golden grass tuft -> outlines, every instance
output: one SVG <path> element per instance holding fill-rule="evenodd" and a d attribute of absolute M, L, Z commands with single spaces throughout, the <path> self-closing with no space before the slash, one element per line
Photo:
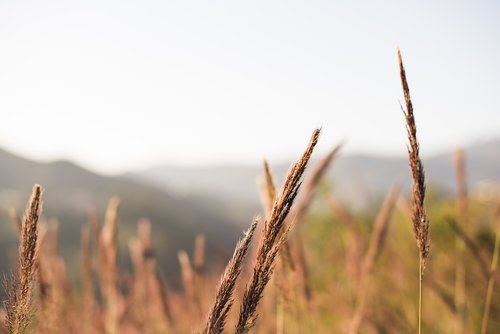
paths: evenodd
<path fill-rule="evenodd" d="M 12 279 L 11 286 L 7 288 L 8 298 L 5 303 L 7 331 L 11 334 L 21 334 L 26 332 L 30 323 L 32 302 L 32 290 L 36 281 L 36 263 L 38 255 L 37 249 L 38 227 L 38 221 L 41 215 L 42 207 L 42 187 L 36 183 L 33 188 L 32 194 L 27 206 L 22 223 L 20 236 L 19 259 L 19 274 Z"/>
<path fill-rule="evenodd" d="M 234 253 L 225 270 L 218 285 L 215 300 L 210 309 L 205 327 L 203 331 L 204 334 L 217 334 L 222 333 L 226 323 L 226 319 L 234 301 L 233 294 L 236 284 L 236 282 L 241 272 L 243 261 L 248 250 L 259 220 L 255 219 L 251 226 L 242 239 L 237 244 Z"/>
<path fill-rule="evenodd" d="M 109 201 L 106 213 L 104 225 L 99 236 L 99 247 L 98 251 L 100 280 L 101 284 L 101 289 L 105 303 L 105 313 L 104 317 L 105 331 L 108 334 L 114 334 L 118 333 L 120 313 L 119 307 L 120 297 L 118 289 L 117 254 L 118 222 L 118 211 L 120 202 L 118 198 L 114 197 Z"/>
<path fill-rule="evenodd" d="M 429 231 L 429 222 L 424 205 L 426 189 L 425 176 L 423 165 L 419 155 L 419 144 L 417 138 L 417 129 L 415 121 L 409 87 L 407 81 L 406 74 L 400 51 L 398 49 L 398 56 L 401 80 L 405 99 L 406 111 L 403 109 L 405 117 L 409 143 L 408 149 L 409 163 L 412 176 L 412 215 L 413 229 L 417 243 L 418 248 L 424 265 L 429 253 L 430 246 Z"/>
<path fill-rule="evenodd" d="M 419 303 L 418 332 L 421 333 L 422 329 L 422 287 L 423 277 L 426 261 L 428 257 L 430 248 L 429 223 L 424 204 L 426 190 L 425 175 L 423 165 L 419 155 L 419 144 L 417 138 L 417 130 L 413 110 L 409 87 L 407 81 L 406 74 L 402 59 L 400 50 L 398 48 L 398 58 L 402 85 L 405 99 L 406 111 L 402 107 L 405 118 L 409 143 L 408 150 L 408 157 L 412 178 L 412 217 L 413 229 L 419 251 Z"/>
<path fill-rule="evenodd" d="M 281 195 L 275 200 L 271 214 L 266 220 L 261 236 L 257 253 L 257 258 L 251 278 L 245 291 L 240 309 L 238 322 L 236 326 L 235 332 L 239 334 L 246 333 L 254 326 L 257 316 L 256 309 L 262 297 L 264 290 L 272 275 L 276 256 L 287 237 L 291 225 L 285 226 L 284 222 L 290 211 L 299 190 L 301 184 L 301 180 L 310 158 L 319 138 L 320 130 L 316 129 L 313 134 L 306 150 L 298 161 L 293 165 L 288 173 Z"/>

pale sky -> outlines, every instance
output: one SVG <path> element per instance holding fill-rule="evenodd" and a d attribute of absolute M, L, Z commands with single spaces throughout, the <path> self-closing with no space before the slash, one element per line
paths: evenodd
<path fill-rule="evenodd" d="M 42 1 L 0 0 L 0 147 L 37 160 L 69 159 L 100 173 L 118 173 L 157 164 L 194 165 L 260 163 L 262 157 L 278 162 L 299 156 L 315 126 L 324 126 L 319 150 L 324 152 L 343 139 L 346 143 L 345 152 L 405 155 L 405 127 L 398 101 L 402 99 L 396 56 L 397 46 L 402 50 L 413 98 L 422 153 L 428 155 L 467 144 L 500 136 L 500 1 L 300 1 L 95 1 Z"/>

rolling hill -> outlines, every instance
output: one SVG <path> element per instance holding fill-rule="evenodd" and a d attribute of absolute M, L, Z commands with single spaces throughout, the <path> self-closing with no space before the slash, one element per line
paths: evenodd
<path fill-rule="evenodd" d="M 7 210 L 15 207 L 19 213 L 23 211 L 34 183 L 40 183 L 44 188 L 44 200 L 43 217 L 48 218 L 57 217 L 59 224 L 61 253 L 69 260 L 70 271 L 79 270 L 78 256 L 80 239 L 80 226 L 87 222 L 89 209 L 97 208 L 100 218 L 104 218 L 104 212 L 108 199 L 115 195 L 121 199 L 120 216 L 120 262 L 129 263 L 127 251 L 127 238 L 134 234 L 137 221 L 143 217 L 150 219 L 152 223 L 155 247 L 161 267 L 166 275 L 178 272 L 177 254 L 182 248 L 191 253 L 196 234 L 201 233 L 206 234 L 207 244 L 207 254 L 214 254 L 208 260 L 220 260 L 217 256 L 225 258 L 231 253 L 235 243 L 242 231 L 251 220 L 253 214 L 236 212 L 219 201 L 206 197 L 193 195 L 181 197 L 169 195 L 166 191 L 121 177 L 106 177 L 93 173 L 67 161 L 43 163 L 28 160 L 0 149 L 0 268 L 2 273 L 7 273 L 9 263 L 8 254 L 16 250 L 17 238 L 13 225 L 9 220 Z"/>
<path fill-rule="evenodd" d="M 76 272 L 80 266 L 78 259 L 80 226 L 86 222 L 89 208 L 97 208 L 99 217 L 103 217 L 106 204 L 110 197 L 115 195 L 121 198 L 120 221 L 120 263 L 127 265 L 129 261 L 127 251 L 127 239 L 135 233 L 136 222 L 143 217 L 149 218 L 153 225 L 154 242 L 160 266 L 168 278 L 178 274 L 177 254 L 179 250 L 184 249 L 191 252 L 196 234 L 203 233 L 207 236 L 207 253 L 210 261 L 219 261 L 229 256 L 241 231 L 247 227 L 253 216 L 261 211 L 257 184 L 261 176 L 261 166 L 219 166 L 188 168 L 160 166 L 115 177 L 107 177 L 93 173 L 67 161 L 58 161 L 47 163 L 35 162 L 0 150 L 0 269 L 2 273 L 7 273 L 9 253 L 16 252 L 17 236 L 7 214 L 9 208 L 23 210 L 34 183 L 41 183 L 45 189 L 44 198 L 44 218 L 56 217 L 59 221 L 61 251 L 68 261 L 70 272 Z M 386 157 L 363 155 L 341 155 L 334 163 L 328 174 L 327 180 L 338 197 L 350 202 L 355 206 L 366 206 L 376 200 L 396 181 L 400 181 L 407 190 L 410 183 L 406 157 Z M 467 180 L 471 190 L 476 191 L 486 184 L 498 186 L 500 182 L 500 140 L 472 145 L 466 148 Z M 424 159 L 429 186 L 436 187 L 445 193 L 453 194 L 455 190 L 453 163 L 453 151 L 444 153 Z M 277 181 L 282 180 L 288 168 L 289 164 L 274 164 L 272 168 Z"/>
<path fill-rule="evenodd" d="M 157 166 L 146 170 L 126 175 L 128 178 L 161 188 L 175 194 L 186 196 L 196 194 L 218 198 L 234 203 L 246 203 L 258 208 L 259 202 L 258 190 L 256 186 L 261 174 L 261 166 L 217 166 L 194 168 L 183 168 L 168 166 Z M 388 190 L 393 183 L 399 181 L 408 190 L 410 183 L 410 176 L 406 157 L 389 157 L 357 154 L 359 155 L 341 155 L 334 163 L 328 174 L 328 180 L 337 196 L 356 206 L 363 206 L 370 203 Z M 475 192 L 484 184 L 500 184 L 500 140 L 474 144 L 465 149 L 467 180 L 470 190 Z M 424 163 L 429 187 L 439 188 L 442 192 L 450 194 L 455 192 L 455 177 L 453 163 L 454 152 L 445 152 L 424 159 Z M 289 166 L 288 164 L 273 164 L 272 168 L 277 180 L 282 180 Z"/>

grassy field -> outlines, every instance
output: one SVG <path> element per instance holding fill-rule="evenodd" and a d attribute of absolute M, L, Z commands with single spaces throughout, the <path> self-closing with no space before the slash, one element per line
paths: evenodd
<path fill-rule="evenodd" d="M 137 235 L 128 240 L 129 253 L 134 271 L 127 272 L 117 266 L 120 205 L 119 198 L 110 198 L 105 216 L 90 215 L 88 224 L 81 229 L 81 260 L 78 286 L 71 281 L 59 251 L 57 225 L 42 222 L 43 191 L 51 192 L 35 184 L 23 218 L 11 213 L 19 232 L 19 251 L 13 260 L 13 275 L 5 279 L 6 299 L 1 315 L 0 333 L 351 333 L 500 333 L 500 298 L 497 266 L 500 249 L 500 198 L 485 200 L 469 196 L 466 186 L 467 179 L 464 152 L 457 150 L 455 165 L 458 192 L 455 197 L 445 196 L 426 188 L 424 167 L 420 160 L 415 117 L 403 64 L 399 57 L 404 97 L 402 124 L 408 131 L 408 161 L 413 183 L 409 197 L 396 183 L 374 207 L 353 211 L 333 195 L 332 185 L 325 183 L 322 177 L 342 150 L 340 145 L 310 167 L 309 160 L 320 137 L 321 129 L 315 129 L 304 152 L 291 167 L 282 188 L 278 189 L 268 164 L 264 163 L 261 192 L 263 207 L 261 215 L 249 220 L 249 228 L 242 236 L 225 268 L 207 268 L 205 260 L 205 236 L 196 238 L 195 249 L 178 252 L 182 289 L 168 287 L 155 257 L 151 225 L 146 219 L 137 223 Z"/>

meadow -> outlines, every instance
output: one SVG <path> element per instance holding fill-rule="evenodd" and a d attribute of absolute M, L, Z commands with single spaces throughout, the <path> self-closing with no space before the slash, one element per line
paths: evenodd
<path fill-rule="evenodd" d="M 267 162 L 263 164 L 261 195 L 262 212 L 249 220 L 249 227 L 242 235 L 225 267 L 207 267 L 204 235 L 196 238 L 194 250 L 178 250 L 182 287 L 171 288 L 157 264 L 151 224 L 146 220 L 138 221 L 136 234 L 127 244 L 133 269 L 131 273 L 118 266 L 120 199 L 110 198 L 104 218 L 93 213 L 81 230 L 79 285 L 71 283 L 64 260 L 59 252 L 57 226 L 42 220 L 43 194 L 51 191 L 35 184 L 23 217 L 12 211 L 11 218 L 19 233 L 19 251 L 12 263 L 12 275 L 4 279 L 6 298 L 0 317 L 0 333 L 279 333 L 500 333 L 500 303 L 498 263 L 500 248 L 500 198 L 485 200 L 468 194 L 464 151 L 457 150 L 454 163 L 457 183 L 456 197 L 445 196 L 426 187 L 425 170 L 420 158 L 416 120 L 419 111 L 414 111 L 403 62 L 398 52 L 404 98 L 401 126 L 406 126 L 408 133 L 408 171 L 412 177 L 412 191 L 407 195 L 396 182 L 376 206 L 354 211 L 333 194 L 332 187 L 323 177 L 329 168 L 334 168 L 336 158 L 343 150 L 339 144 L 313 165 L 310 160 L 322 130 L 315 129 L 305 150 L 291 166 L 280 188 Z"/>

